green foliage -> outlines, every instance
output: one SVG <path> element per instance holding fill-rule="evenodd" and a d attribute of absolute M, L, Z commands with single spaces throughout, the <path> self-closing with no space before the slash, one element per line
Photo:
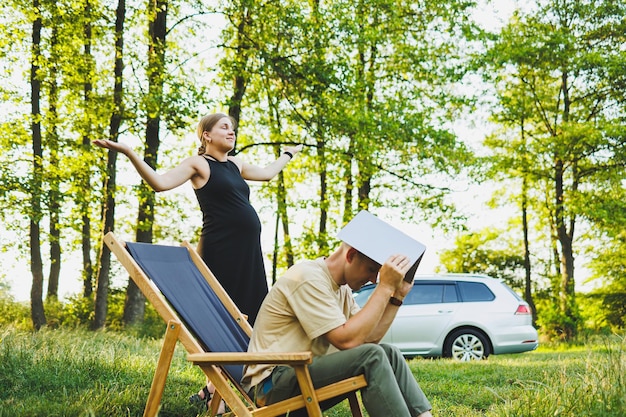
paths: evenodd
<path fill-rule="evenodd" d="M 537 311 L 537 325 L 542 336 L 546 340 L 553 340 L 560 341 L 567 340 L 570 336 L 575 334 L 584 329 L 584 324 L 577 306 L 572 315 L 565 314 L 560 308 L 558 298 L 550 292 L 537 292 L 534 297 L 534 301 Z"/>
<path fill-rule="evenodd" d="M 515 14 L 511 20 L 496 36 L 485 57 L 484 75 L 496 88 L 497 102 L 493 109 L 493 118 L 502 128 L 485 142 L 492 149 L 491 178 L 515 178 L 521 180 L 521 189 L 517 187 L 507 190 L 508 201 L 524 207 L 536 230 L 543 229 L 541 235 L 550 236 L 551 243 L 543 261 L 534 264 L 550 264 L 549 258 L 560 260 L 559 271 L 549 271 L 560 279 L 554 282 L 553 289 L 559 310 L 543 316 L 555 320 L 554 331 L 561 331 L 576 328 L 578 319 L 574 286 L 574 256 L 588 244 L 576 234 L 587 227 L 595 231 L 613 215 L 604 209 L 612 206 L 606 196 L 616 199 L 613 190 L 623 190 L 624 166 L 624 93 L 619 80 L 626 78 L 623 33 L 616 29 L 615 22 L 625 20 L 626 8 L 611 1 L 570 0 L 560 1 L 547 0 L 536 3 L 536 7 Z M 530 253 L 539 253 L 536 236 L 530 244 Z M 593 249 L 594 255 L 607 256 L 595 245 Z M 621 70 L 615 70 L 615 62 L 622 62 Z M 616 265 L 620 257 L 611 257 Z"/>
<path fill-rule="evenodd" d="M 531 237 L 534 277 L 553 273 L 535 269 L 554 264 L 552 253 L 543 253 L 559 246 L 551 240 L 558 236 L 567 245 L 570 231 L 575 255 L 584 244 L 573 232 L 590 228 L 594 277 L 624 283 L 625 238 L 616 231 L 624 230 L 625 102 L 624 6 L 621 2 L 580 0 L 538 1 L 529 13 L 517 13 L 503 30 L 488 37 L 471 21 L 475 0 L 410 2 L 395 0 L 312 2 L 293 1 L 265 2 L 250 0 L 168 3 L 164 60 L 158 74 L 149 74 L 145 3 L 128 1 L 124 30 L 124 71 L 122 80 L 113 78 L 114 2 L 41 1 L 37 11 L 30 4 L 14 0 L 1 3 L 0 42 L 2 108 L 0 126 L 0 220 L 18 236 L 2 246 L 28 253 L 27 218 L 41 219 L 40 239 L 44 250 L 53 239 L 49 219 L 58 214 L 63 263 L 84 249 L 92 258 L 100 246 L 105 152 L 91 149 L 90 140 L 109 137 L 115 81 L 123 81 L 120 140 L 135 142 L 146 136 L 146 119 L 161 116 L 159 164 L 164 170 L 195 151 L 180 138 L 191 131 L 199 112 L 229 109 L 241 118 L 238 147 L 251 150 L 241 158 L 263 165 L 286 143 L 305 143 L 305 150 L 285 171 L 287 214 L 298 222 L 291 232 L 295 258 L 326 253 L 338 228 L 360 208 L 390 209 L 411 222 L 427 223 L 448 231 L 472 226 L 450 203 L 451 184 L 470 169 L 494 179 L 513 178 L 516 184 L 504 198 L 521 206 L 523 194 L 536 235 Z M 446 269 L 476 271 L 500 277 L 519 289 L 521 250 L 506 240 L 477 238 L 460 244 L 471 252 L 446 254 Z M 494 151 L 487 172 L 452 126 L 460 117 L 470 119 L 483 91 L 466 88 L 480 63 L 497 94 L 498 104 L 492 108 L 493 120 L 504 129 L 486 142 Z M 196 203 L 165 192 L 156 199 L 154 240 L 195 240 L 199 216 Z M 132 236 L 138 198 L 129 192 L 137 177 L 123 157 L 117 167 L 120 183 L 116 190 L 116 230 Z M 31 121 L 28 88 L 32 20 L 38 12 L 43 23 L 38 79 L 42 82 L 41 117 Z M 51 326 L 82 326 L 92 321 L 91 301 L 77 297 L 62 303 L 47 302 Z M 41 122 L 43 141 L 41 178 L 33 178 L 30 125 Z M 122 329 L 123 292 L 112 291 L 108 327 Z M 266 211 L 275 211 L 278 189 L 275 180 L 257 193 Z M 8 322 L 18 321 L 22 310 L 3 300 Z M 482 63 L 473 56 L 487 38 L 491 42 Z M 159 321 L 148 314 L 142 330 L 150 334 Z M 558 196 L 552 179 L 563 173 L 564 194 Z M 164 84 L 158 95 L 148 87 L 151 77 Z M 278 268 L 287 265 L 287 250 L 279 251 Z M 31 197 L 42 200 L 41 208 L 32 213 Z M 529 189 L 520 191 L 516 185 L 521 178 Z M 208 38 L 222 26 L 221 39 Z M 34 179 L 41 181 L 41 189 L 32 187 Z"/>
<path fill-rule="evenodd" d="M 247 82 L 246 103 L 254 112 L 254 119 L 244 121 L 266 127 L 260 132 L 270 132 L 272 141 L 303 141 L 310 149 L 310 158 L 297 168 L 305 171 L 303 187 L 312 187 L 320 192 L 308 194 L 301 200 L 306 215 L 312 209 L 319 211 L 322 221 L 314 223 L 320 239 L 332 229 L 330 217 L 343 224 L 358 209 L 370 207 L 395 207 L 407 216 L 442 225 L 449 225 L 455 216 L 444 198 L 451 190 L 429 185 L 424 177 L 432 176 L 434 182 L 443 176 L 456 174 L 473 158 L 468 150 L 444 124 L 467 103 L 467 99 L 446 86 L 459 81 L 465 46 L 460 28 L 471 26 L 466 13 L 472 2 L 455 0 L 443 11 L 434 4 L 414 4 L 393 0 L 381 0 L 373 3 L 336 2 L 330 3 L 283 2 L 279 4 L 266 4 L 260 9 L 248 4 L 247 19 L 242 18 L 243 10 L 236 7 L 233 14 L 239 24 L 224 33 L 235 56 L 228 58 L 227 69 Z M 253 57 L 242 41 L 252 44 L 261 53 Z M 240 133 L 241 144 L 248 147 L 245 137 Z M 323 250 L 325 246 L 322 241 L 316 249 Z"/>
<path fill-rule="evenodd" d="M 93 300 L 75 294 L 64 301 L 53 299 L 46 300 L 44 304 L 47 320 L 47 328 L 52 329 L 58 328 L 67 329 L 89 329 L 94 317 Z M 151 304 L 147 303 L 144 322 L 128 328 L 123 324 L 123 314 L 125 298 L 125 292 L 119 289 L 113 289 L 109 294 L 108 304 L 109 308 L 106 324 L 106 329 L 114 331 L 125 331 L 129 334 L 143 338 L 161 338 L 166 325 Z M 25 331 L 32 330 L 32 323 L 30 319 L 30 307 L 27 303 L 16 302 L 9 297 L 0 297 L 0 327 L 9 326 Z"/>
<path fill-rule="evenodd" d="M 30 317 L 30 305 L 22 302 L 15 302 L 12 298 L 6 297 L 0 297 L 0 327 L 11 326 L 21 329 L 32 329 L 32 323 Z"/>
<path fill-rule="evenodd" d="M 479 232 L 460 234 L 455 240 L 455 248 L 443 251 L 440 256 L 440 262 L 446 272 L 459 273 L 474 273 L 485 274 L 505 281 L 511 287 L 524 291 L 524 269 L 522 251 L 519 245 L 505 240 L 503 231 L 488 228 Z M 510 245 L 507 247 L 498 247 L 504 243 Z"/>
<path fill-rule="evenodd" d="M 66 302 L 60 303 L 60 312 L 59 310 L 60 321 L 63 326 L 75 327 L 80 326 L 86 326 L 93 320 L 94 312 L 93 299 L 88 298 L 77 295 L 75 295 L 68 298 Z"/>
<path fill-rule="evenodd" d="M 584 203 L 590 208 L 585 211 L 595 226 L 588 234 L 589 244 L 585 254 L 590 258 L 589 267 L 593 272 L 590 281 L 602 284 L 601 297 L 608 296 L 610 291 L 615 291 L 618 295 L 626 290 L 626 190 L 622 185 L 624 174 L 614 179 L 613 186 L 605 190 L 594 190 L 593 196 L 587 194 Z"/>
<path fill-rule="evenodd" d="M 626 328 L 626 291 L 613 285 L 607 287 L 594 290 L 588 293 L 577 295 L 581 309 L 581 314 L 584 320 L 585 328 L 593 332 L 603 332 L 607 333 L 614 332 L 618 332 Z"/>

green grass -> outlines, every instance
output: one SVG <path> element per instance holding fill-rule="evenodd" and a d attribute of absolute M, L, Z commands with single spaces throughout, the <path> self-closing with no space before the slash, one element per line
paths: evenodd
<path fill-rule="evenodd" d="M 611 342 L 562 349 L 541 348 L 537 351 L 518 355 L 491 356 L 487 361 L 467 363 L 457 363 L 445 360 L 426 361 L 417 359 L 411 362 L 412 368 L 422 387 L 430 398 L 437 416 L 488 416 L 492 417 L 571 416 L 623 417 L 626 413 L 626 345 L 623 340 L 616 339 Z"/>
<path fill-rule="evenodd" d="M 568 417 L 581 416 L 622 417 L 626 415 L 626 344 L 625 339 L 616 336 L 574 345 L 541 346 L 538 351 L 515 355 L 492 356 L 486 362 L 458 363 L 448 360 L 413 359 L 409 363 L 417 379 L 433 405 L 433 414 L 438 417 L 529 417 L 533 416 Z M 142 339 L 121 333 L 60 329 L 32 333 L 5 327 L 0 330 L 0 417 L 103 416 L 119 417 L 141 416 L 160 349 L 160 340 Z M 199 411 L 188 403 L 187 397 L 203 385 L 204 377 L 200 370 L 186 362 L 184 348 L 178 346 L 164 392 L 160 416 L 198 416 Z M 346 417 L 350 415 L 347 404 L 341 404 L 323 414 L 329 417 Z"/>

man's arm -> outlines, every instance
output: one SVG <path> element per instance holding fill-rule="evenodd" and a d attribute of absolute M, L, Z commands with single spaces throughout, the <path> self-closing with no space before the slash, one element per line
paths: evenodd
<path fill-rule="evenodd" d="M 380 281 L 376 288 L 365 305 L 358 313 L 351 317 L 342 325 L 325 334 L 326 339 L 337 348 L 343 350 L 356 347 L 373 340 L 375 335 L 379 334 L 384 327 L 388 328 L 398 308 L 390 309 L 389 299 L 398 291 L 404 276 L 410 267 L 408 257 L 401 255 L 394 255 L 380 268 Z"/>
<path fill-rule="evenodd" d="M 379 322 L 367 339 L 367 342 L 372 343 L 379 343 L 386 333 L 394 320 L 400 306 L 395 305 L 388 301 L 388 303 Z M 403 301 L 406 296 L 413 286 L 413 281 L 409 283 L 403 280 L 401 288 L 393 294 L 393 297 L 401 301 Z"/>

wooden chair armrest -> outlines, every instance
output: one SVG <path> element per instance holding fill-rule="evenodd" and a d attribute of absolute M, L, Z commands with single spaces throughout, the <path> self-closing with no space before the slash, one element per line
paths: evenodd
<path fill-rule="evenodd" d="M 273 364 L 296 365 L 303 365 L 312 363 L 312 352 L 275 352 L 259 353 L 237 352 L 208 352 L 206 353 L 197 353 L 188 355 L 187 360 L 197 365 L 205 364 L 226 365 L 239 364 L 243 365 L 252 364 Z"/>

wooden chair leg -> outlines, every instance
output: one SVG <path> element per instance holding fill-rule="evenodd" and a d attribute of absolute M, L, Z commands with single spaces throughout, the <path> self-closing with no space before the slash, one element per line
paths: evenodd
<path fill-rule="evenodd" d="M 353 392 L 349 394 L 348 398 L 351 411 L 353 417 L 362 417 L 362 413 L 359 401 L 357 397 L 357 392 Z"/>
<path fill-rule="evenodd" d="M 309 417 L 322 417 L 322 413 L 319 404 L 316 393 L 312 384 L 308 368 L 305 364 L 300 366 L 294 366 L 295 373 L 300 387 L 300 389 L 305 401 L 306 410 Z"/>
<path fill-rule="evenodd" d="M 163 344 L 147 401 L 143 416 L 146 417 L 155 417 L 159 410 L 162 397 L 167 376 L 170 367 L 181 326 L 179 321 L 171 320 L 168 323 Z"/>

